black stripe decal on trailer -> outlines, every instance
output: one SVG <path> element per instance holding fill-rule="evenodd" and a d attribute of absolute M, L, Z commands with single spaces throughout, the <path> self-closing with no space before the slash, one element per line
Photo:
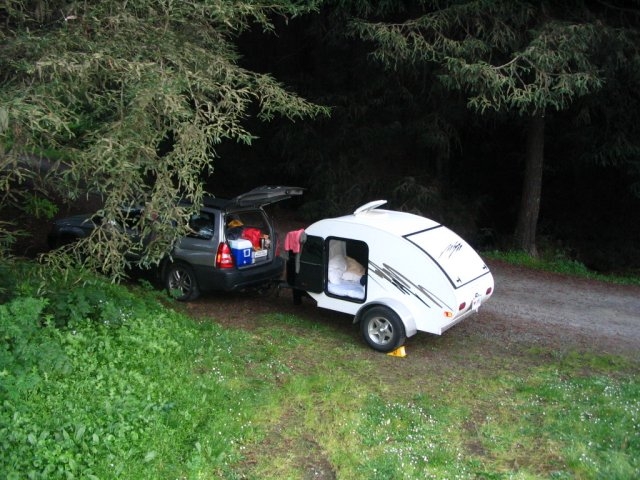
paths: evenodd
<path fill-rule="evenodd" d="M 440 269 L 451 285 L 455 290 L 475 281 L 480 278 L 490 273 L 486 264 L 482 267 L 486 271 L 462 284 L 463 283 L 457 283 L 453 280 L 436 259 L 418 244 L 409 238 L 409 237 L 444 227 L 442 224 L 431 228 L 418 231 L 403 236 L 401 237 L 417 247 L 421 251 L 432 260 L 435 265 Z M 455 243 L 448 245 L 440 255 L 445 254 L 449 251 L 449 256 L 451 256 L 462 248 L 462 244 L 455 242 Z M 461 281 L 458 277 L 457 282 Z"/>
<path fill-rule="evenodd" d="M 427 300 L 434 304 L 440 308 L 446 307 L 447 309 L 452 310 L 450 306 L 446 305 L 444 301 L 423 286 L 415 283 L 397 270 L 386 263 L 380 266 L 370 261 L 369 264 L 370 268 L 370 272 L 389 282 L 402 293 L 406 295 L 411 295 L 415 297 L 428 308 L 432 307 Z"/>

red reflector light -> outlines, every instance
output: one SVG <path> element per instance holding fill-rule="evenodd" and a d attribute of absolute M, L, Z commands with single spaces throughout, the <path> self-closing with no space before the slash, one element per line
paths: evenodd
<path fill-rule="evenodd" d="M 220 243 L 217 250 L 216 259 L 216 268 L 222 268 L 220 269 L 230 268 L 234 268 L 234 263 L 229 246 L 225 243 Z"/>
<path fill-rule="evenodd" d="M 466 302 L 462 302 L 459 307 L 459 311 L 462 311 L 466 306 Z"/>
<path fill-rule="evenodd" d="M 486 293 L 486 295 L 490 295 L 492 292 L 492 287 L 488 287 L 490 288 L 487 288 Z"/>

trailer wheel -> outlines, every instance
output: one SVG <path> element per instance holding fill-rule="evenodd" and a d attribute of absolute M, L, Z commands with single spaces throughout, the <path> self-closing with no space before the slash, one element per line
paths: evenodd
<path fill-rule="evenodd" d="M 191 267 L 182 263 L 172 263 L 166 267 L 165 280 L 165 286 L 170 296 L 180 301 L 187 301 L 196 299 L 200 293 L 195 275 Z"/>
<path fill-rule="evenodd" d="M 374 349 L 381 352 L 389 352 L 394 350 L 402 345 L 406 339 L 406 335 L 404 325 L 397 313 L 387 307 L 381 306 L 376 306 L 365 312 L 361 320 L 361 330 L 364 340 Z"/>

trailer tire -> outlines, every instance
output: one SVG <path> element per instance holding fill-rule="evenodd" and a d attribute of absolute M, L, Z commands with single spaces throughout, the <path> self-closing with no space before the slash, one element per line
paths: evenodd
<path fill-rule="evenodd" d="M 177 261 L 166 266 L 164 278 L 165 287 L 170 296 L 179 301 L 185 301 L 194 300 L 199 297 L 200 292 L 195 274 L 192 268 L 188 265 Z"/>
<path fill-rule="evenodd" d="M 375 350 L 386 353 L 394 350 L 403 345 L 406 339 L 406 334 L 403 322 L 395 311 L 385 306 L 376 306 L 371 308 L 364 313 L 360 322 L 362 335 L 366 343 Z"/>

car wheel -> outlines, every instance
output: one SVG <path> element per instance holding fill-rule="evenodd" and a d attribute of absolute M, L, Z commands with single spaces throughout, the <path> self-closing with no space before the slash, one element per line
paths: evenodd
<path fill-rule="evenodd" d="M 364 340 L 374 349 L 381 352 L 389 352 L 394 350 L 402 345 L 406 339 L 406 335 L 404 325 L 395 311 L 383 306 L 376 306 L 365 312 L 361 320 L 361 329 Z"/>
<path fill-rule="evenodd" d="M 63 235 L 59 236 L 48 236 L 48 247 L 52 250 L 71 244 L 78 241 L 79 237 L 72 235 Z"/>
<path fill-rule="evenodd" d="M 165 279 L 165 286 L 170 296 L 180 301 L 195 300 L 200 294 L 195 275 L 191 267 L 182 263 L 172 263 L 166 268 Z"/>

